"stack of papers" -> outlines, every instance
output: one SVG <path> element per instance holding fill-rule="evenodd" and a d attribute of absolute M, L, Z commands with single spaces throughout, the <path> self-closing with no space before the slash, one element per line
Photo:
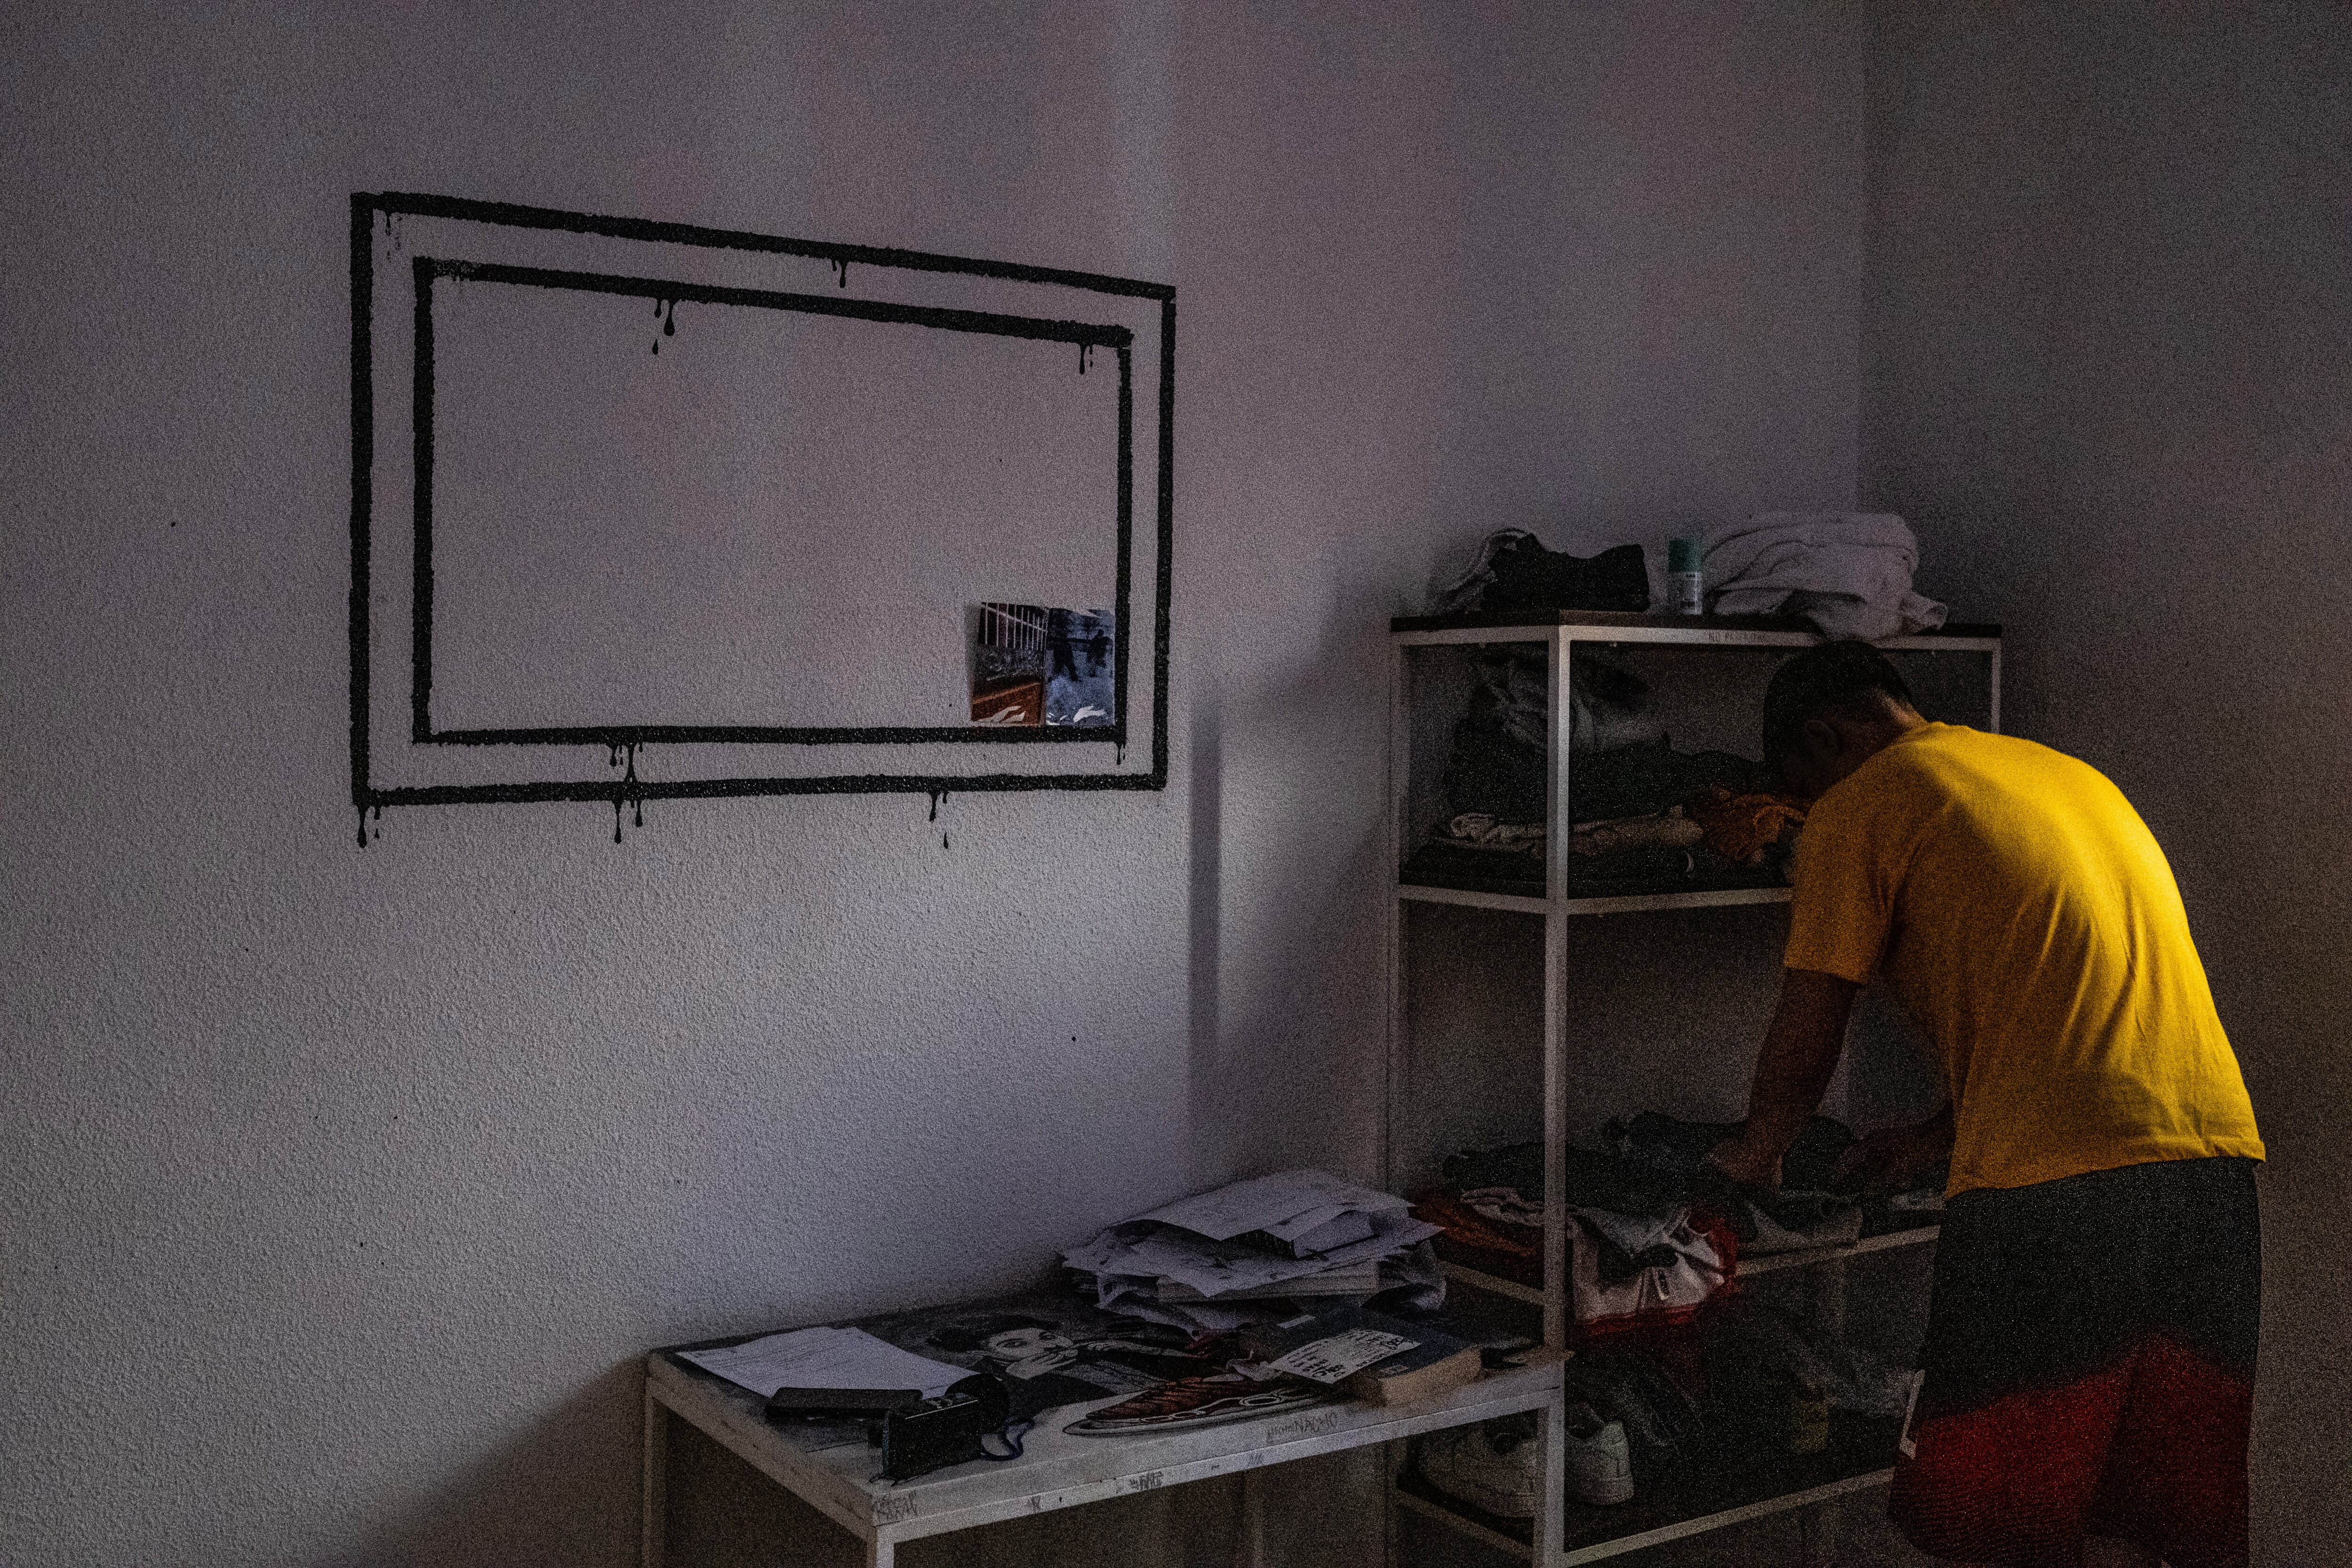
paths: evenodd
<path fill-rule="evenodd" d="M 969 1373 L 966 1370 L 908 1352 L 860 1329 L 816 1327 L 772 1334 L 734 1346 L 678 1352 L 681 1358 L 766 1397 L 780 1388 L 917 1390 L 933 1398 Z"/>
<path fill-rule="evenodd" d="M 1320 1171 L 1295 1170 L 1247 1181 L 1165 1205 L 1105 1230 L 1063 1257 L 1067 1267 L 1093 1277 L 1101 1306 L 1206 1332 L 1225 1332 L 1267 1315 L 1255 1303 L 1279 1303 L 1278 1316 L 1297 1299 L 1338 1296 L 1360 1300 L 1400 1284 L 1418 1287 L 1423 1305 L 1442 1300 L 1442 1281 L 1426 1243 L 1441 1227 L 1411 1218 L 1406 1199 L 1359 1186 Z"/>

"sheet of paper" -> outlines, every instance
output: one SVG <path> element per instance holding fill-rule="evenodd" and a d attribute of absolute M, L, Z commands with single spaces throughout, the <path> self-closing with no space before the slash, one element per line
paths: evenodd
<path fill-rule="evenodd" d="M 1178 1234 L 1164 1233 L 1139 1240 L 1131 1248 L 1121 1270 L 1131 1268 L 1160 1279 L 1175 1279 L 1207 1297 L 1313 1273 L 1327 1266 L 1323 1259 L 1297 1260 L 1279 1258 L 1249 1248 Z"/>
<path fill-rule="evenodd" d="M 1401 1211 L 1410 1206 L 1405 1199 L 1357 1185 L 1321 1171 L 1304 1169 L 1275 1173 L 1177 1201 L 1139 1217 L 1185 1228 L 1215 1240 L 1224 1240 L 1250 1230 L 1267 1228 L 1313 1209 L 1354 1209 L 1373 1212 Z"/>
<path fill-rule="evenodd" d="M 1420 1342 L 1390 1332 L 1370 1329 L 1355 1329 L 1304 1344 L 1266 1364 L 1279 1372 L 1289 1373 L 1322 1384 L 1334 1384 L 1360 1370 L 1419 1345 Z"/>
<path fill-rule="evenodd" d="M 1330 1268 L 1370 1258 L 1383 1258 L 1402 1251 L 1421 1241 L 1441 1234 L 1443 1227 L 1402 1214 L 1376 1215 L 1376 1222 L 1383 1226 L 1369 1238 L 1317 1255 L 1310 1262 L 1319 1268 Z"/>
<path fill-rule="evenodd" d="M 1119 1278 L 1115 1288 L 1105 1289 L 1099 1304 L 1106 1310 L 1178 1328 L 1190 1334 L 1206 1336 L 1227 1334 L 1250 1324 L 1270 1322 L 1292 1310 L 1286 1306 L 1245 1300 L 1229 1305 L 1194 1301 L 1169 1302 L 1159 1300 L 1155 1279 Z"/>
<path fill-rule="evenodd" d="M 1294 1240 L 1347 1214 L 1358 1211 L 1338 1205 L 1325 1205 L 1307 1209 L 1289 1218 L 1263 1227 L 1270 1235 L 1286 1241 Z"/>
<path fill-rule="evenodd" d="M 1113 1226 L 1101 1231 L 1083 1246 L 1065 1251 L 1061 1256 L 1065 1264 L 1071 1268 L 1093 1273 L 1113 1273 L 1121 1271 L 1113 1266 L 1124 1257 L 1130 1241 L 1121 1234 L 1126 1226 Z"/>
<path fill-rule="evenodd" d="M 1131 1277 L 1174 1279 L 1208 1298 L 1298 1279 L 1339 1267 L 1388 1258 L 1439 1233 L 1441 1227 L 1413 1218 L 1401 1210 L 1387 1210 L 1372 1215 L 1378 1229 L 1371 1237 L 1303 1259 L 1276 1256 L 1239 1243 L 1213 1240 L 1186 1230 L 1162 1228 L 1127 1239 L 1109 1230 L 1082 1247 L 1065 1254 L 1066 1262 L 1096 1274 L 1101 1290 L 1105 1279 Z"/>
<path fill-rule="evenodd" d="M 920 1389 L 926 1396 L 935 1396 L 969 1373 L 965 1370 L 907 1352 L 861 1330 L 819 1327 L 777 1333 L 732 1347 L 680 1352 L 681 1358 L 766 1397 L 781 1387 L 822 1388 Z"/>

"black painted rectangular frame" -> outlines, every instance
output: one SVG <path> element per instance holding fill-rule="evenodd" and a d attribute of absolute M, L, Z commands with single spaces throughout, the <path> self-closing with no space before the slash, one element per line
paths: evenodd
<path fill-rule="evenodd" d="M 829 243 L 398 192 L 352 195 L 352 575 L 350 606 L 352 786 L 362 811 L 394 805 L 576 800 L 608 802 L 816 793 L 1163 789 L 1166 782 L 1172 573 L 1173 288 L 1139 280 L 884 247 Z M 1148 773 L 857 774 L 652 780 L 630 772 L 621 780 L 390 786 L 374 784 L 370 773 L 370 595 L 374 423 L 373 228 L 377 217 L 409 214 L 519 227 L 810 258 L 827 261 L 1031 282 L 1160 302 L 1160 341 L 1151 751 Z M 1133 503 L 1132 332 L 1122 325 L 420 256 L 411 258 L 415 294 L 410 742 L 436 745 L 589 744 L 632 751 L 646 743 L 713 742 L 803 744 L 1128 742 Z M 1101 727 L 879 726 L 860 728 L 676 725 L 439 730 L 431 721 L 432 627 L 433 284 L 446 279 L 779 310 L 1054 342 L 1111 350 L 1118 362 L 1115 723 Z"/>

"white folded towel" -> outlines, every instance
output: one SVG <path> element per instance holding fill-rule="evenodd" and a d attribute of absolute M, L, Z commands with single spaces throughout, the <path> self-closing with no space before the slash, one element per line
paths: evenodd
<path fill-rule="evenodd" d="M 1911 591 L 1918 556 L 1916 537 L 1898 515 L 1850 512 L 1763 512 L 1714 532 L 1707 537 L 1703 566 L 1711 610 L 1720 614 L 1785 614 L 1810 618 L 1825 636 L 1874 641 L 1941 626 L 1948 608 Z"/>

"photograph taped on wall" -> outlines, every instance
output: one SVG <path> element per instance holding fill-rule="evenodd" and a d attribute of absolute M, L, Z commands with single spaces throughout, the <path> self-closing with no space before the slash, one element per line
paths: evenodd
<path fill-rule="evenodd" d="M 352 784 L 361 811 L 416 803 L 645 800 L 823 792 L 1157 789 L 1165 785 L 1172 500 L 1173 289 L 1160 284 L 1030 266 L 426 195 L 361 193 L 352 197 Z M 1040 604 L 1106 606 L 1053 613 L 1084 671 L 1050 669 L 1035 721 L 979 724 L 967 692 L 973 584 L 1011 586 Z"/>
<path fill-rule="evenodd" d="M 973 607 L 971 645 L 971 721 L 977 725 L 1060 726 L 1102 729 L 1114 725 L 1117 708 L 1115 616 L 1104 610 L 1083 611 L 1006 603 L 985 603 Z"/>

